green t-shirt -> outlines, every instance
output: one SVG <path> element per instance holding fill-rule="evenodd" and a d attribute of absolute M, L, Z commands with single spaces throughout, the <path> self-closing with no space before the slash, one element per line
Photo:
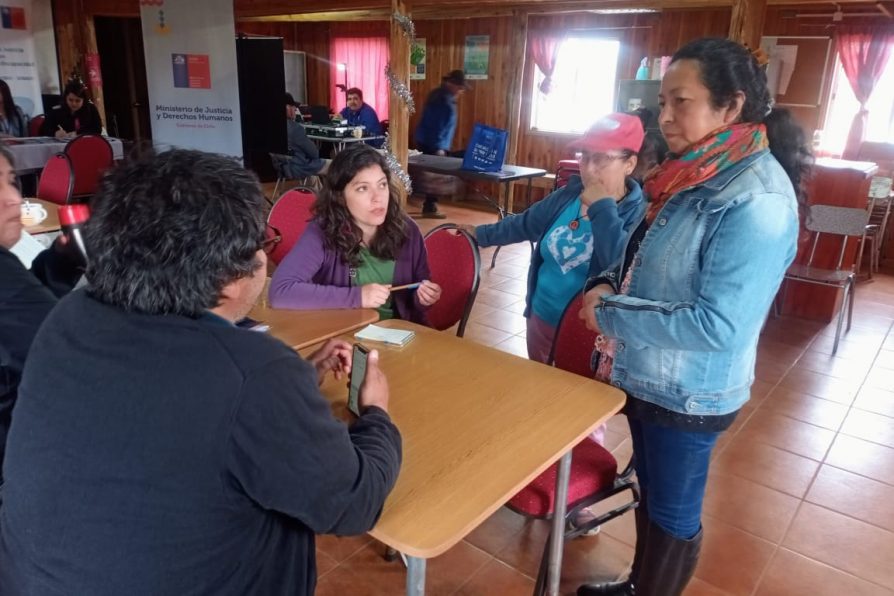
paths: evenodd
<path fill-rule="evenodd" d="M 360 250 L 360 263 L 356 270 L 356 285 L 360 286 L 373 283 L 389 285 L 393 283 L 395 264 L 394 260 L 377 258 L 371 254 L 368 248 L 362 247 Z M 379 314 L 380 320 L 393 319 L 394 315 L 391 298 L 389 297 L 385 304 L 376 309 Z"/>

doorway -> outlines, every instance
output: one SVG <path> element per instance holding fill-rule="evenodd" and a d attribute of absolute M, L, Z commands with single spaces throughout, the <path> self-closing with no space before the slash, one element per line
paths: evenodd
<path fill-rule="evenodd" d="M 97 45 L 101 64 L 106 115 L 106 127 L 109 135 L 139 143 L 151 139 L 148 92 L 141 20 L 137 18 L 98 17 L 94 19 Z"/>

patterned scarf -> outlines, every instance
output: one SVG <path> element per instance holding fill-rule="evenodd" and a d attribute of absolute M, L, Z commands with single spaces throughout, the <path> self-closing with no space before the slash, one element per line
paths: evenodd
<path fill-rule="evenodd" d="M 649 174 L 644 182 L 644 190 L 650 201 L 646 215 L 646 221 L 650 226 L 669 198 L 682 190 L 698 185 L 745 158 L 769 146 L 764 124 L 745 123 L 733 125 L 718 132 L 712 133 L 692 146 L 680 157 L 668 159 Z"/>
<path fill-rule="evenodd" d="M 645 179 L 643 188 L 650 201 L 645 218 L 650 226 L 669 198 L 683 190 L 698 185 L 745 158 L 769 146 L 764 124 L 745 123 L 733 125 L 718 132 L 713 133 L 691 146 L 683 156 L 666 160 L 662 165 L 654 169 Z M 599 334 L 595 342 L 595 350 L 599 356 L 594 378 L 604 382 L 610 382 L 616 345 L 616 341 Z M 628 294 L 631 277 L 634 267 L 630 266 L 618 291 L 623 295 Z"/>

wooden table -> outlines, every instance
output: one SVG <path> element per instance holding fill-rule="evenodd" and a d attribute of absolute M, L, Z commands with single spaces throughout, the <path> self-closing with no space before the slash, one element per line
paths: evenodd
<path fill-rule="evenodd" d="M 385 139 L 385 135 L 373 135 L 358 137 L 351 135 L 344 136 L 344 132 L 349 129 L 353 129 L 357 128 L 356 126 L 340 125 L 323 125 L 307 123 L 300 124 L 305 128 L 308 138 L 318 143 L 324 142 L 332 143 L 334 146 L 335 153 L 342 151 L 348 144 L 381 140 Z M 333 134 L 315 134 L 315 131 L 328 131 L 333 131 Z"/>
<path fill-rule="evenodd" d="M 302 349 L 362 327 L 378 320 L 378 312 L 372 309 L 291 310 L 270 308 L 267 299 L 267 287 L 264 291 L 255 306 L 248 316 L 271 327 L 269 333 L 296 350 Z"/>
<path fill-rule="evenodd" d="M 390 413 L 403 438 L 403 463 L 395 488 L 386 500 L 381 518 L 370 535 L 408 556 L 407 594 L 418 595 L 424 593 L 425 561 L 450 549 L 553 463 L 561 458 L 556 495 L 566 495 L 572 447 L 622 407 L 625 395 L 614 387 L 405 321 L 391 320 L 378 323 L 385 327 L 412 329 L 417 337 L 402 349 L 369 342 L 368 346 L 377 348 L 390 386 Z M 565 499 L 558 497 L 553 521 L 548 586 L 550 595 L 558 592 L 564 531 Z M 345 415 L 347 393 L 344 382 L 328 378 L 321 389 L 339 415 Z"/>
<path fill-rule="evenodd" d="M 34 198 L 26 198 L 27 202 L 40 204 L 47 212 L 47 218 L 39 224 L 25 227 L 24 230 L 30 234 L 35 235 L 60 231 L 61 227 L 58 216 L 58 205 L 54 203 L 40 199 Z"/>

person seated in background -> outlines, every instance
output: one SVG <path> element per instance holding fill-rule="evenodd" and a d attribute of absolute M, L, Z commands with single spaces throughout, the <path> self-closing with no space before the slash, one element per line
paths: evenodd
<path fill-rule="evenodd" d="M 33 262 L 29 271 L 10 250 L 19 240 L 22 234 L 21 210 L 22 198 L 19 191 L 11 152 L 0 141 L 0 466 L 2 464 L 7 434 L 25 361 L 37 330 L 59 298 L 72 289 L 80 278 L 82 272 L 77 260 L 65 247 L 65 238 L 61 237 L 48 249 L 39 254 Z M 0 468 L 0 485 L 4 479 Z"/>
<path fill-rule="evenodd" d="M 371 106 L 363 101 L 363 94 L 361 89 L 355 87 L 347 90 L 346 95 L 346 107 L 341 110 L 340 114 L 343 119 L 346 119 L 349 126 L 364 126 L 364 132 L 363 136 L 376 136 L 382 134 L 382 128 L 377 114 Z M 383 143 L 384 139 L 379 139 L 366 142 L 373 147 L 381 147 Z"/>
<path fill-rule="evenodd" d="M 399 472 L 401 437 L 388 416 L 388 384 L 372 352 L 360 394 L 361 415 L 349 426 L 336 419 L 318 387 L 330 370 L 339 378 L 351 369 L 351 345 L 332 339 L 306 360 L 276 338 L 234 325 L 248 313 L 265 284 L 263 195 L 256 176 L 228 157 L 189 150 L 174 150 L 161 154 L 149 153 L 112 169 L 91 204 L 93 213 L 85 229 L 90 255 L 87 289 L 70 294 L 50 313 L 32 345 L 8 439 L 0 513 L 0 585 L 4 594 L 313 594 L 316 581 L 314 533 L 361 534 L 373 527 Z"/>
<path fill-rule="evenodd" d="M 28 136 L 28 119 L 21 110 L 14 102 L 10 88 L 4 80 L 0 79 L 0 138 L 11 137 L 23 137 Z"/>
<path fill-rule="evenodd" d="M 289 159 L 284 161 L 282 175 L 290 179 L 299 179 L 318 174 L 326 163 L 319 157 L 319 149 L 308 137 L 302 125 L 295 120 L 299 105 L 290 93 L 285 93 L 285 101 L 287 124 L 287 146 Z"/>
<path fill-rule="evenodd" d="M 663 162 L 668 151 L 668 145 L 660 131 L 653 129 L 649 129 L 650 123 L 657 126 L 652 109 L 641 107 L 628 113 L 639 118 L 645 131 L 642 147 L 639 152 L 637 164 L 631 177 L 641 185 L 648 173 Z"/>
<path fill-rule="evenodd" d="M 86 88 L 82 82 L 75 80 L 71 80 L 66 85 L 62 94 L 64 103 L 54 106 L 48 113 L 40 131 L 42 136 L 55 137 L 60 140 L 72 138 L 77 135 L 102 133 L 103 124 L 97 109 L 88 97 Z"/>
<path fill-rule="evenodd" d="M 404 212 L 394 189 L 391 174 L 384 157 L 370 146 L 355 144 L 336 154 L 323 178 L 323 187 L 313 207 L 314 216 L 298 241 L 276 270 L 270 284 L 269 301 L 272 308 L 306 309 L 335 308 L 376 308 L 381 319 L 397 318 L 425 324 L 427 308 L 440 299 L 441 287 L 430 281 L 427 254 L 419 228 Z M 390 287 L 418 283 L 418 287 L 392 291 Z"/>

